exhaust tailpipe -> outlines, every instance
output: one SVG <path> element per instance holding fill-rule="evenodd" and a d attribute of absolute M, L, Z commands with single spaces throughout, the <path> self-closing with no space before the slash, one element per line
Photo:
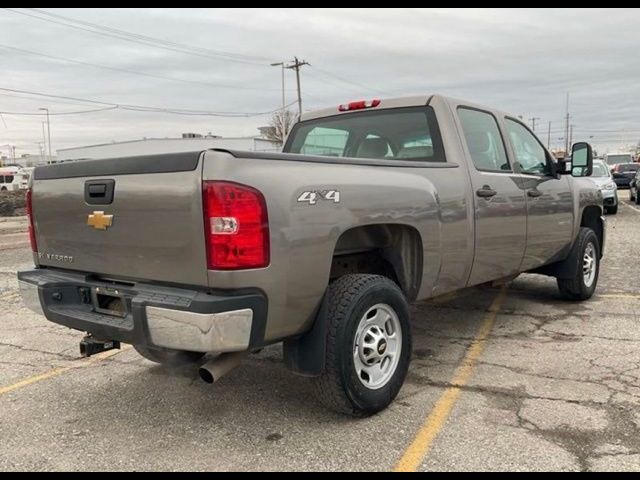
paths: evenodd
<path fill-rule="evenodd" d="M 208 384 L 212 384 L 220 380 L 225 375 L 240 365 L 247 355 L 247 352 L 233 352 L 231 353 L 225 353 L 206 363 L 199 368 L 199 375 L 202 380 Z"/>

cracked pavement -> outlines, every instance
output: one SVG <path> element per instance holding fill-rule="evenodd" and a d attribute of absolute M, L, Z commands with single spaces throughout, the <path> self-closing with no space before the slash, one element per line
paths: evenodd
<path fill-rule="evenodd" d="M 195 368 L 171 370 L 153 365 L 130 350 L 91 365 L 56 376 L 0 396 L 0 470 L 392 470 L 445 389 L 474 338 L 497 289 L 475 289 L 445 303 L 422 303 L 413 306 L 414 357 L 405 386 L 390 409 L 369 419 L 354 420 L 329 413 L 316 403 L 308 380 L 290 375 L 282 364 L 280 347 L 266 348 L 213 387 L 199 382 Z M 608 242 L 596 297 L 584 304 L 561 301 L 553 279 L 524 274 L 511 284 L 489 340 L 470 381 L 464 387 L 451 415 L 421 465 L 422 470 L 503 471 L 507 470 L 572 471 L 640 470 L 640 293 L 635 266 L 640 253 L 640 213 L 622 205 L 617 216 L 608 216 Z M 0 388 L 78 361 L 78 342 L 83 335 L 49 323 L 21 307 L 14 271 L 31 265 L 31 255 L 19 219 L 0 223 Z"/>

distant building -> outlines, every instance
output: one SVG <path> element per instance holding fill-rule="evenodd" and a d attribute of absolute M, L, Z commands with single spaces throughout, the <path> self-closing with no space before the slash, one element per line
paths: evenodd
<path fill-rule="evenodd" d="M 61 162 L 131 156 L 204 150 L 215 148 L 263 152 L 276 152 L 280 151 L 279 143 L 260 137 L 243 137 L 227 138 L 211 135 L 203 135 L 195 133 L 184 133 L 180 138 L 146 138 L 138 140 L 118 142 L 62 149 L 57 150 L 57 161 Z"/>
<path fill-rule="evenodd" d="M 45 155 L 22 154 L 14 159 L 3 156 L 0 159 L 0 164 L 5 166 L 10 165 L 16 165 L 22 167 L 33 167 L 46 164 L 49 162 L 49 157 Z M 52 163 L 56 163 L 56 158 L 54 155 L 52 158 Z"/>

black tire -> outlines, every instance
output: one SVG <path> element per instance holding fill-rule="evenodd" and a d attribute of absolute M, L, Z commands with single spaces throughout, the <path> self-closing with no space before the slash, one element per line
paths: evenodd
<path fill-rule="evenodd" d="M 319 312 L 318 321 L 326 321 L 327 329 L 325 365 L 323 373 L 313 381 L 319 399 L 326 407 L 337 412 L 354 416 L 372 415 L 384 409 L 395 399 L 405 380 L 411 358 L 411 334 L 409 308 L 407 300 L 397 284 L 384 276 L 364 274 L 348 274 L 329 285 Z M 396 315 L 401 332 L 400 350 L 395 370 L 389 370 L 390 377 L 385 384 L 375 389 L 368 388 L 363 382 L 356 371 L 354 356 L 355 340 L 361 321 L 371 308 L 380 304 L 390 307 Z M 387 360 L 383 359 L 381 365 Z"/>
<path fill-rule="evenodd" d="M 614 206 L 610 207 L 606 207 L 605 212 L 606 210 L 606 213 L 613 215 L 617 214 L 618 210 L 618 206 L 617 204 Z"/>
<path fill-rule="evenodd" d="M 636 190 L 635 200 L 635 204 L 637 205 L 640 205 L 640 196 Z"/>
<path fill-rule="evenodd" d="M 594 231 L 585 227 L 581 227 L 576 241 L 569 257 L 565 262 L 573 262 L 576 274 L 573 278 L 558 278 L 557 282 L 560 293 L 566 299 L 574 301 L 582 301 L 591 298 L 595 291 L 597 285 L 600 268 L 600 247 L 598 239 Z M 594 247 L 595 277 L 590 285 L 586 283 L 583 266 L 583 260 L 589 244 Z"/>
<path fill-rule="evenodd" d="M 633 193 L 633 189 L 630 188 L 629 193 L 629 201 L 631 202 L 635 201 L 635 198 Z"/>
<path fill-rule="evenodd" d="M 142 356 L 148 360 L 166 366 L 175 367 L 193 364 L 198 362 L 205 354 L 198 352 L 182 351 L 163 348 L 151 348 L 144 346 L 134 345 L 134 349 Z"/>

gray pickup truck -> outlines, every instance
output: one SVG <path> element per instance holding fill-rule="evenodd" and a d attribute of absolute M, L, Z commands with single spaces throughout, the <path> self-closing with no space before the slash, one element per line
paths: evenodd
<path fill-rule="evenodd" d="M 90 334 L 87 338 L 111 346 L 119 342 L 131 343 L 145 358 L 164 364 L 195 363 L 205 381 L 212 382 L 240 363 L 247 353 L 283 341 L 285 363 L 292 372 L 313 378 L 320 398 L 330 408 L 357 416 L 381 411 L 393 401 L 403 384 L 412 353 L 409 303 L 528 272 L 556 277 L 561 295 L 571 300 L 586 300 L 595 292 L 605 238 L 602 194 L 588 178 L 593 163 L 591 147 L 584 142 L 574 145 L 570 163 L 555 160 L 531 131 L 516 116 L 438 95 L 355 102 L 304 115 L 292 130 L 281 154 L 217 150 L 67 163 L 36 168 L 28 197 L 31 240 L 36 268 L 17 274 L 25 303 L 48 320 Z"/>

